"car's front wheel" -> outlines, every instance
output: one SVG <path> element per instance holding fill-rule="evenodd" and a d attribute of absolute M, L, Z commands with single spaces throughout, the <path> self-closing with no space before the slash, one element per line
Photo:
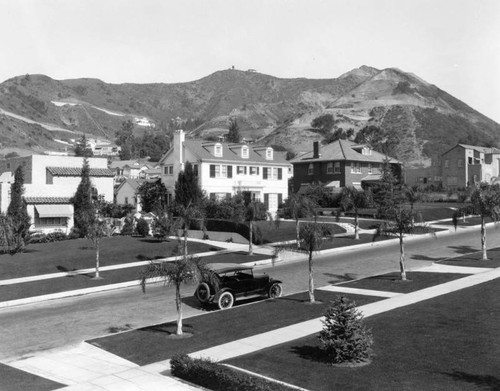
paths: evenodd
<path fill-rule="evenodd" d="M 202 304 L 206 304 L 209 302 L 210 298 L 210 289 L 207 283 L 203 282 L 198 285 L 198 286 L 195 292 L 195 296 L 200 303 Z"/>
<path fill-rule="evenodd" d="M 218 301 L 218 305 L 219 309 L 227 309 L 232 307 L 234 303 L 234 296 L 229 292 L 224 292 L 219 296 Z"/>
<path fill-rule="evenodd" d="M 280 284 L 278 283 L 273 283 L 270 287 L 268 291 L 268 296 L 273 299 L 276 298 L 280 297 L 282 294 L 282 288 Z"/>

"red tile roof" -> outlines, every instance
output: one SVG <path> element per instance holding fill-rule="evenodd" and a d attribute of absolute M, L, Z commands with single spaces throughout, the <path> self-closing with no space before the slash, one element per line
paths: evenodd
<path fill-rule="evenodd" d="M 25 197 L 25 200 L 27 204 L 69 204 L 70 202 L 70 198 L 68 197 Z"/>
<path fill-rule="evenodd" d="M 81 176 L 82 168 L 78 167 L 47 167 L 47 170 L 54 176 Z M 114 177 L 114 172 L 107 168 L 90 168 L 90 177 Z"/>

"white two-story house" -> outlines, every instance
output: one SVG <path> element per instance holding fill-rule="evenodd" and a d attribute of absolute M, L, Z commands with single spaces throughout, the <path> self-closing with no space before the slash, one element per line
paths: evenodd
<path fill-rule="evenodd" d="M 221 198 L 233 196 L 239 192 L 250 191 L 253 199 L 262 201 L 266 206 L 269 212 L 275 213 L 280 203 L 288 197 L 288 180 L 291 174 L 291 166 L 281 154 L 276 154 L 271 147 L 259 146 L 252 146 L 244 144 L 233 144 L 195 140 L 186 140 L 184 132 L 180 130 L 175 132 L 173 146 L 161 159 L 161 179 L 168 192 L 167 198 L 170 203 L 174 199 L 175 185 L 179 172 L 183 170 L 186 162 L 190 162 L 199 181 L 200 187 L 211 197 Z"/>
<path fill-rule="evenodd" d="M 74 210 L 70 200 L 74 195 L 81 180 L 81 174 L 84 158 L 78 157 L 39 155 L 33 155 L 24 157 L 18 157 L 0 161 L 0 211 L 5 213 L 10 203 L 10 190 L 11 184 L 14 180 L 14 173 L 19 166 L 23 166 L 24 174 L 24 197 L 32 223 L 31 230 L 45 232 L 61 231 L 68 234 L 73 226 Z M 107 158 L 88 158 L 90 170 L 90 177 L 94 191 L 103 196 L 106 201 L 113 202 L 113 182 L 114 174 L 107 166 Z"/>

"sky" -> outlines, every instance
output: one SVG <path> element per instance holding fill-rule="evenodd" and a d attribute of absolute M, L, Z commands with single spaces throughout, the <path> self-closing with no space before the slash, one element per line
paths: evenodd
<path fill-rule="evenodd" d="M 241 70 L 254 69 L 261 73 L 283 78 L 335 78 L 350 70 L 366 65 L 381 69 L 393 67 L 412 73 L 444 90 L 500 124 L 500 0 L 195 0 L 0 0 L 0 33 L 1 39 L 0 82 L 15 76 L 27 74 L 44 74 L 58 80 L 84 77 L 97 78 L 108 83 L 173 83 L 197 80 L 219 70 L 234 67 Z"/>

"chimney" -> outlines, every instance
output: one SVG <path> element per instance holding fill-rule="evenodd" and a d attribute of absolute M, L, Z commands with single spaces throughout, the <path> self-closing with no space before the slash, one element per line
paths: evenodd
<path fill-rule="evenodd" d="M 319 158 L 319 143 L 318 141 L 314 141 L 313 144 L 313 157 L 314 159 Z"/>
<path fill-rule="evenodd" d="M 174 138 L 173 142 L 174 154 L 175 165 L 179 164 L 179 169 L 182 171 L 184 168 L 183 144 L 185 139 L 185 134 L 182 129 L 181 129 L 174 131 Z"/>

